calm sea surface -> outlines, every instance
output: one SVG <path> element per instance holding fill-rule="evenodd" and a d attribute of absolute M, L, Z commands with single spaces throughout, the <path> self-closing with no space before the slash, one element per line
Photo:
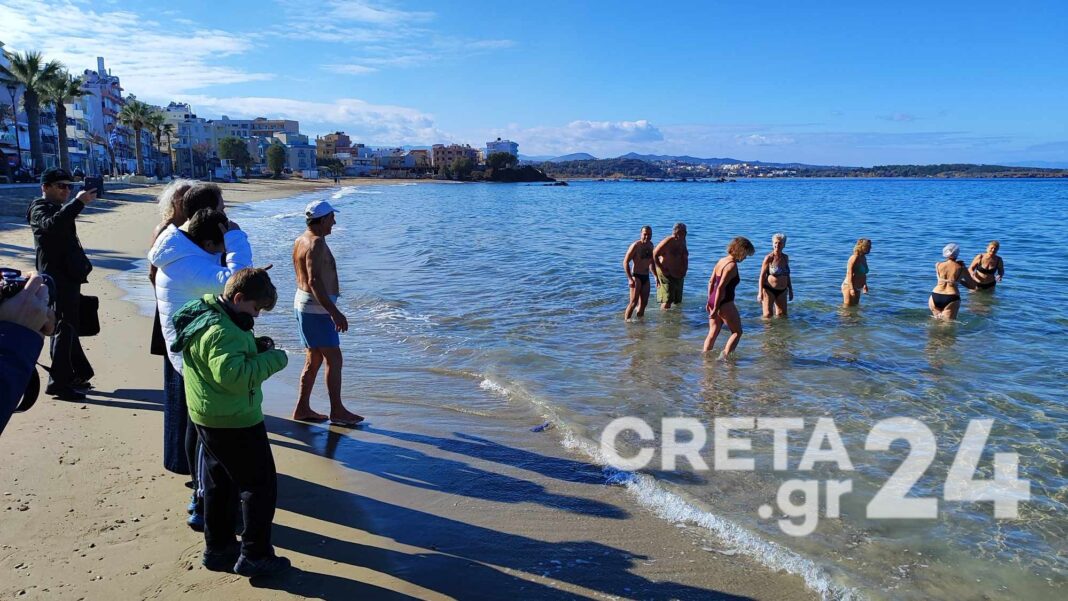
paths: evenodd
<path fill-rule="evenodd" d="M 292 311 L 291 243 L 304 228 L 302 208 L 311 198 L 328 197 L 342 212 L 329 242 L 337 256 L 350 332 L 344 336 L 347 393 L 372 413 L 376 404 L 431 405 L 496 420 L 515 419 L 520 429 L 551 419 L 556 427 L 545 433 L 593 461 L 601 430 L 614 417 L 694 417 L 709 425 L 716 416 L 805 417 L 806 432 L 790 439 L 790 471 L 771 471 L 771 434 L 752 435 L 758 472 L 707 472 L 646 470 L 630 486 L 644 503 L 669 518 L 683 516 L 728 537 L 740 550 L 803 573 L 829 596 L 849 596 L 851 590 L 872 598 L 1064 598 L 1068 576 L 1067 386 L 1068 260 L 1063 225 L 1068 219 L 1068 181 L 778 180 L 731 183 L 575 183 L 565 188 L 530 185 L 415 185 L 350 188 L 249 205 L 231 211 L 253 238 L 257 264 L 271 263 L 282 300 L 257 326 L 288 347 L 299 348 Z M 937 439 L 937 456 L 909 495 L 941 498 L 946 472 L 970 418 L 995 420 L 976 478 L 991 478 L 993 452 L 1019 452 L 1021 477 L 1031 481 L 1032 501 L 1020 505 L 1019 520 L 995 520 L 990 502 L 940 502 L 937 520 L 873 520 L 865 517 L 866 503 L 909 452 L 902 440 L 885 452 L 864 451 L 865 437 L 878 420 L 897 416 L 916 418 L 929 426 Z M 687 222 L 691 264 L 681 311 L 651 308 L 642 323 L 623 323 L 628 290 L 620 260 L 645 223 L 660 241 L 677 221 Z M 740 234 L 754 241 L 758 254 L 743 263 L 737 301 L 746 330 L 734 361 L 703 358 L 699 349 L 708 327 L 703 306 L 708 275 L 730 239 Z M 965 294 L 958 323 L 934 323 L 926 307 L 942 245 L 957 241 L 967 262 L 992 239 L 999 239 L 1007 273 L 994 294 Z M 853 479 L 855 492 L 842 498 L 842 519 L 822 518 L 814 535 L 793 538 L 756 512 L 792 477 Z M 796 294 L 789 319 L 763 322 L 756 299 L 756 275 L 773 233 L 786 232 Z M 833 417 L 856 471 L 795 472 L 817 417 Z M 858 309 L 841 309 L 839 287 L 856 238 L 871 237 L 869 292 Z"/>

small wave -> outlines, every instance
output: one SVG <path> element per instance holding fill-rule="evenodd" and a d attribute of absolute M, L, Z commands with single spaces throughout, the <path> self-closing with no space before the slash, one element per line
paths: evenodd
<path fill-rule="evenodd" d="M 336 200 L 355 194 L 374 195 L 382 194 L 381 191 L 360 189 L 360 187 L 351 186 L 349 187 L 344 187 L 331 195 L 331 199 Z"/>
<path fill-rule="evenodd" d="M 478 387 L 512 400 L 525 399 L 539 408 L 544 418 L 555 425 L 562 437 L 560 443 L 566 450 L 577 451 L 602 468 L 607 484 L 623 485 L 640 505 L 651 510 L 659 517 L 674 524 L 689 524 L 706 529 L 722 541 L 773 570 L 783 570 L 801 577 L 809 588 L 819 594 L 822 599 L 836 601 L 855 601 L 863 598 L 857 591 L 834 583 L 824 568 L 778 544 L 764 539 L 740 526 L 710 512 L 699 508 L 677 494 L 666 489 L 653 476 L 619 470 L 611 467 L 598 446 L 577 434 L 562 418 L 553 405 L 521 389 L 484 376 Z"/>
<path fill-rule="evenodd" d="M 373 304 L 366 307 L 371 315 L 372 319 L 383 321 L 395 321 L 420 322 L 434 325 L 431 319 L 430 315 L 420 314 L 413 314 L 402 308 L 397 306 L 384 303 L 379 304 Z"/>
<path fill-rule="evenodd" d="M 484 378 L 480 383 L 480 388 L 497 394 L 504 397 L 509 398 L 509 393 L 507 388 L 488 378 Z"/>
<path fill-rule="evenodd" d="M 302 211 L 298 212 L 282 213 L 270 216 L 272 219 L 281 220 L 295 218 L 299 217 L 303 218 L 306 214 Z"/>

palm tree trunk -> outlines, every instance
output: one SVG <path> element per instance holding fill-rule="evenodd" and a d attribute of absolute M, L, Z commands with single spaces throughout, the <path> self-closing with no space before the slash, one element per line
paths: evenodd
<path fill-rule="evenodd" d="M 168 141 L 168 163 L 170 166 L 170 172 L 172 175 L 175 171 L 175 168 L 173 160 L 173 149 L 171 139 L 171 135 L 167 132 L 166 137 Z"/>
<path fill-rule="evenodd" d="M 61 167 L 69 173 L 71 168 L 68 145 L 68 139 L 66 127 L 66 110 L 64 102 L 56 101 L 55 106 L 60 162 Z"/>
<path fill-rule="evenodd" d="M 33 169 L 36 171 L 41 169 L 43 164 L 43 152 L 40 135 L 40 126 L 39 97 L 36 91 L 26 87 L 23 96 L 24 107 L 27 115 L 30 143 L 31 159 L 33 163 Z"/>
<path fill-rule="evenodd" d="M 144 175 L 144 167 L 141 143 L 141 136 L 142 128 L 135 128 L 134 132 L 135 134 L 134 139 L 136 163 L 136 175 Z"/>

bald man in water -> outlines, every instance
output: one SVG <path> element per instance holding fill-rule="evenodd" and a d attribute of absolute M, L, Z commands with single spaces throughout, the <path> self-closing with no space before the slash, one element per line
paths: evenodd
<path fill-rule="evenodd" d="M 680 222 L 675 224 L 671 235 L 662 240 L 653 251 L 653 261 L 656 268 L 657 284 L 657 301 L 661 303 L 662 309 L 668 309 L 674 304 L 681 304 L 683 296 L 683 282 L 688 270 L 688 251 L 686 243 L 687 228 L 685 224 Z"/>

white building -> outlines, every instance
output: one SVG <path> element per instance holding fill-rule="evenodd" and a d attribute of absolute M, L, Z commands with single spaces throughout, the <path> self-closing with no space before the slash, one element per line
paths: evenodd
<path fill-rule="evenodd" d="M 486 142 L 485 158 L 495 153 L 506 153 L 518 157 L 518 144 L 509 140 L 504 140 L 498 137 L 495 141 Z"/>

